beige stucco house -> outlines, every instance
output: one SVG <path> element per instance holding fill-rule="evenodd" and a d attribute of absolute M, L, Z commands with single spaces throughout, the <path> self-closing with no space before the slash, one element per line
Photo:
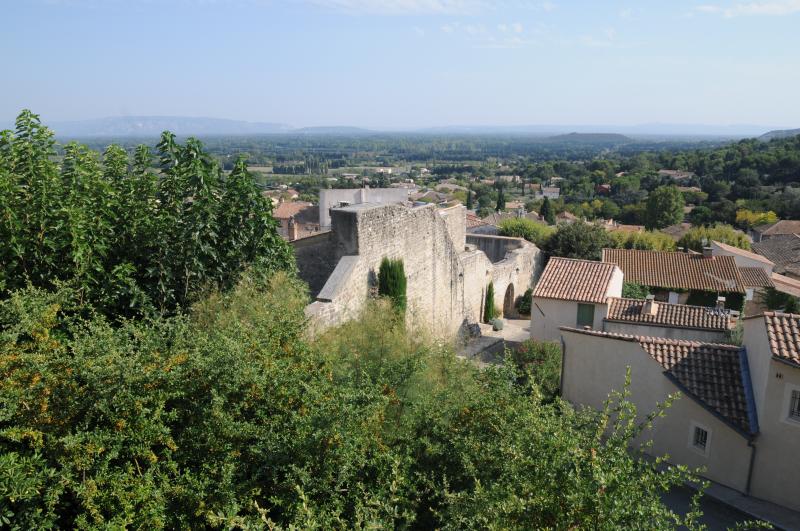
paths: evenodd
<path fill-rule="evenodd" d="M 631 370 L 630 400 L 635 404 L 642 419 L 670 395 L 680 392 L 681 396 L 668 411 L 665 417 L 656 419 L 652 431 L 645 432 L 639 442 L 653 440 L 649 452 L 655 455 L 669 455 L 671 463 L 706 468 L 705 477 L 731 488 L 745 492 L 748 486 L 748 472 L 752 449 L 748 444 L 759 430 L 744 353 L 736 346 L 657 338 L 635 337 L 598 331 L 563 328 L 562 397 L 572 403 L 600 409 L 611 391 L 623 389 L 627 367 Z"/>
<path fill-rule="evenodd" d="M 753 496 L 774 502 L 800 511 L 800 315 L 770 312 L 762 315 L 745 318 L 744 323 L 743 343 L 747 353 L 760 430 L 755 443 L 755 456 L 751 489 Z"/>
<path fill-rule="evenodd" d="M 744 319 L 743 346 L 630 335 L 565 327 L 561 329 L 563 349 L 562 396 L 571 403 L 600 409 L 611 390 L 622 390 L 627 367 L 631 372 L 630 398 L 642 416 L 651 412 L 658 402 L 677 392 L 682 394 L 663 418 L 656 419 L 653 429 L 642 436 L 642 441 L 651 440 L 653 455 L 668 455 L 671 463 L 704 468 L 706 478 L 749 495 L 800 511 L 800 315 L 766 313 Z"/>
<path fill-rule="evenodd" d="M 621 270 L 612 263 L 554 257 L 550 259 L 532 293 L 531 318 L 531 338 L 546 341 L 554 341 L 559 339 L 561 335 L 559 328 L 563 326 L 588 327 L 599 330 L 607 313 L 608 298 L 621 296 L 623 277 Z"/>

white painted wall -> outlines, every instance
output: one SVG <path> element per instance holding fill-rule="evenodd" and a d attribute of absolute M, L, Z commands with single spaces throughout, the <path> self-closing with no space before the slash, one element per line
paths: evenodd
<path fill-rule="evenodd" d="M 404 202 L 408 200 L 409 190 L 404 188 L 367 188 L 345 189 L 324 189 L 320 189 L 319 214 L 320 227 L 327 228 L 331 227 L 331 222 L 330 209 L 336 207 L 342 202 L 346 202 L 352 205 L 365 203 L 388 204 L 395 204 Z"/>
<path fill-rule="evenodd" d="M 532 298 L 531 320 L 531 338 L 542 341 L 558 341 L 561 337 L 561 332 L 559 328 L 564 326 L 577 327 L 578 302 L 555 299 L 536 298 Z M 603 320 L 607 314 L 607 304 L 595 304 L 593 329 L 602 330 Z"/>
<path fill-rule="evenodd" d="M 631 369 L 631 400 L 637 407 L 639 415 L 643 417 L 655 409 L 656 403 L 677 392 L 678 388 L 663 374 L 664 368 L 649 356 L 637 342 L 593 336 L 563 330 L 564 356 L 562 396 L 571 403 L 601 409 L 611 390 L 622 390 L 627 366 Z M 654 430 L 644 433 L 640 441 L 653 440 L 653 446 L 648 452 L 656 456 L 669 454 L 671 463 L 706 468 L 705 477 L 740 491 L 745 491 L 750 454 L 746 439 L 740 435 L 689 397 L 681 396 L 666 413 L 666 417 L 654 420 Z M 690 446 L 693 423 L 706 427 L 711 435 L 707 455 L 702 454 Z"/>

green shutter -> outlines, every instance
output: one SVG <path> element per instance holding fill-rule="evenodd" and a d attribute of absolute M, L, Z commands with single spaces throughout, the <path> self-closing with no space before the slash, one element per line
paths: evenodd
<path fill-rule="evenodd" d="M 592 327 L 594 323 L 594 309 L 595 309 L 593 304 L 578 304 L 577 317 L 577 328 L 583 328 L 584 326 L 588 326 Z"/>

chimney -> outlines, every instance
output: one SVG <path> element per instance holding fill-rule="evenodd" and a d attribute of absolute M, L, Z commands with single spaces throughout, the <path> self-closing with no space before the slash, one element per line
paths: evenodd
<path fill-rule="evenodd" d="M 703 258 L 708 259 L 713 259 L 713 248 L 709 246 L 704 246 L 703 249 Z"/>
<path fill-rule="evenodd" d="M 298 239 L 298 229 L 297 224 L 293 216 L 288 219 L 288 240 L 291 241 Z"/>
<path fill-rule="evenodd" d="M 721 310 L 725 310 L 726 297 L 718 296 L 716 302 L 716 309 Z"/>
<path fill-rule="evenodd" d="M 652 316 L 657 315 L 658 309 L 658 305 L 655 301 L 654 295 L 650 294 L 652 295 L 647 295 L 644 305 L 642 306 L 641 315 L 650 315 Z"/>

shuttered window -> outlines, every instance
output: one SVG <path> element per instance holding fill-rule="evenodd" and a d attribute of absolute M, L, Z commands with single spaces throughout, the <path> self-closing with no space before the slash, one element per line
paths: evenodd
<path fill-rule="evenodd" d="M 590 304 L 578 304 L 577 313 L 577 327 L 582 328 L 586 326 L 593 327 L 594 319 L 594 305 Z"/>

